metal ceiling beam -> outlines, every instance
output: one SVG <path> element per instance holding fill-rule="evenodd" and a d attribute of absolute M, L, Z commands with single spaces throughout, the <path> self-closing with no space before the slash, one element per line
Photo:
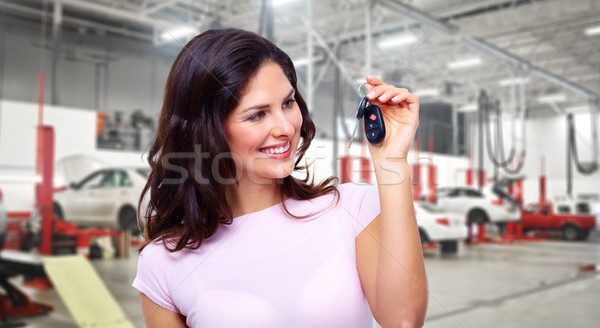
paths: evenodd
<path fill-rule="evenodd" d="M 63 6 L 73 8 L 90 12 L 100 16 L 115 19 L 119 19 L 145 26 L 172 26 L 171 24 L 156 20 L 155 18 L 146 16 L 146 15 L 134 13 L 129 11 L 121 10 L 114 8 L 110 8 L 103 5 L 99 5 L 91 2 L 78 0 L 50 0 L 53 2 L 59 2 L 63 4 Z M 146 11 L 144 8 L 144 14 Z"/>
<path fill-rule="evenodd" d="M 462 41 L 476 49 L 528 72 L 580 94 L 595 102 L 600 101 L 600 97 L 595 93 L 586 88 L 545 70 L 519 57 L 509 53 L 476 37 L 463 37 Z M 407 5 L 390 0 L 377 0 L 381 5 L 428 25 L 435 29 L 448 34 L 456 34 L 459 29 L 455 26 L 447 23 Z"/>

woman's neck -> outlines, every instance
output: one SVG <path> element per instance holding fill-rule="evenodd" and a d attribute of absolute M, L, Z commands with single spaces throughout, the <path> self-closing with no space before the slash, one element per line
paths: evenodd
<path fill-rule="evenodd" d="M 280 191 L 281 185 L 277 183 L 277 180 L 273 180 L 271 184 L 266 184 L 245 183 L 241 181 L 238 186 L 233 185 L 228 194 L 228 199 L 232 212 L 233 218 L 253 212 L 259 211 L 277 204 L 281 202 L 281 198 Z"/>

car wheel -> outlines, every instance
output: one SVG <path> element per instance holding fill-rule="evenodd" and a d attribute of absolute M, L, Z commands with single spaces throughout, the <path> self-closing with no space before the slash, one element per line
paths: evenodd
<path fill-rule="evenodd" d="M 428 238 L 426 233 L 420 228 L 419 229 L 419 237 L 420 235 L 421 244 L 425 244 L 425 243 L 429 242 L 429 238 Z"/>
<path fill-rule="evenodd" d="M 584 241 L 587 240 L 590 234 L 590 230 L 588 229 L 584 229 L 580 231 L 579 241 L 580 240 Z"/>
<path fill-rule="evenodd" d="M 119 231 L 131 231 L 132 236 L 136 236 L 140 234 L 140 231 L 137 225 L 137 214 L 135 210 L 131 207 L 125 207 L 120 211 L 119 218 Z"/>
<path fill-rule="evenodd" d="M 441 253 L 444 254 L 456 254 L 458 251 L 458 241 L 441 241 L 440 244 Z"/>
<path fill-rule="evenodd" d="M 570 241 L 574 241 L 579 239 L 581 234 L 581 229 L 575 225 L 571 224 L 566 224 L 568 225 L 563 226 L 562 230 L 564 239 Z"/>
<path fill-rule="evenodd" d="M 61 207 L 58 203 L 54 203 L 53 206 L 53 213 L 54 217 L 59 218 L 64 220 L 64 214 Z"/>
<path fill-rule="evenodd" d="M 477 225 L 479 225 L 484 224 L 488 222 L 488 218 L 485 212 L 481 210 L 477 209 L 470 211 L 467 218 L 469 224 L 473 223 Z"/>

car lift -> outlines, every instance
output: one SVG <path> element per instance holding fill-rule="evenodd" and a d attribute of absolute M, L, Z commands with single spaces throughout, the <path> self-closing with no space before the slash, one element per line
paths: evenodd
<path fill-rule="evenodd" d="M 8 281 L 9 278 L 23 274 L 27 284 L 39 288 L 49 288 L 51 284 L 46 275 L 40 255 L 53 255 L 67 252 L 88 255 L 91 236 L 117 235 L 119 233 L 96 229 L 80 229 L 73 224 L 54 217 L 53 210 L 54 135 L 53 126 L 43 125 L 43 84 L 44 74 L 40 71 L 39 80 L 37 141 L 36 152 L 36 175 L 42 179 L 35 184 L 35 210 L 31 212 L 8 212 L 4 236 L 0 236 L 0 256 L 0 288 L 4 290 L 4 294 L 0 293 L 0 320 L 36 315 L 45 314 L 52 310 L 51 306 L 35 303 L 31 301 L 29 297 Z M 37 246 L 39 255 L 26 252 Z"/>

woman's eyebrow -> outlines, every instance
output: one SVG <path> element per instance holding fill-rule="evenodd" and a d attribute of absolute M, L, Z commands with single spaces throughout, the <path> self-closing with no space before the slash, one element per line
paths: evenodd
<path fill-rule="evenodd" d="M 252 110 L 256 110 L 268 108 L 271 105 L 267 104 L 260 104 L 262 105 L 257 105 L 246 108 L 241 112 L 246 112 Z M 292 88 L 290 92 L 288 93 L 284 99 L 288 99 L 289 98 L 295 94 L 295 89 Z"/>

